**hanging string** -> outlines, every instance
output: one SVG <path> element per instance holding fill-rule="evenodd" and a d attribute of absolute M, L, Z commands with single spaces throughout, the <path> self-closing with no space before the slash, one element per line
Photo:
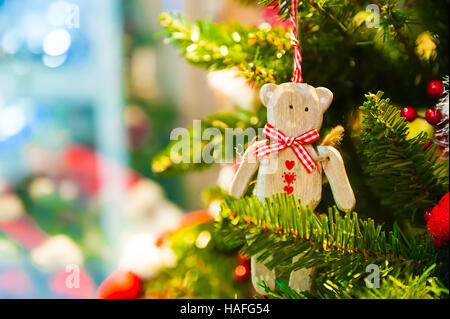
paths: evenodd
<path fill-rule="evenodd" d="M 302 59 L 299 42 L 297 38 L 297 16 L 298 0 L 291 0 L 291 13 L 290 17 L 291 27 L 291 43 L 294 49 L 294 69 L 293 76 L 291 80 L 292 82 L 299 83 L 303 82 L 302 71 Z"/>

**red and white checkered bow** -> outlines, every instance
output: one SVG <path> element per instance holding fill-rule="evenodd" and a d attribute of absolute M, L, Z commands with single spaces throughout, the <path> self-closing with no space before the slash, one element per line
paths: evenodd
<path fill-rule="evenodd" d="M 287 137 L 280 131 L 267 122 L 262 133 L 268 138 L 275 142 L 265 145 L 259 147 L 255 150 L 255 154 L 260 158 L 275 152 L 278 152 L 289 147 L 293 150 L 297 157 L 308 172 L 311 173 L 317 166 L 317 164 L 303 145 L 307 145 L 319 139 L 320 137 L 316 129 L 312 129 L 296 137 Z"/>

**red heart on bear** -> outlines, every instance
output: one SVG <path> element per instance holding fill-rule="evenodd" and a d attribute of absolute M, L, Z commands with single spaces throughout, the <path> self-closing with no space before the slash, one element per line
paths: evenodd
<path fill-rule="evenodd" d="M 285 160 L 285 164 L 288 170 L 291 170 L 295 165 L 295 161 L 291 161 L 287 160 L 286 162 Z"/>
<path fill-rule="evenodd" d="M 289 185 L 293 183 L 295 180 L 295 174 L 293 173 L 284 173 L 284 178 L 285 182 Z"/>
<path fill-rule="evenodd" d="M 292 193 L 294 189 L 292 186 L 286 186 L 285 185 L 284 190 L 288 195 Z"/>

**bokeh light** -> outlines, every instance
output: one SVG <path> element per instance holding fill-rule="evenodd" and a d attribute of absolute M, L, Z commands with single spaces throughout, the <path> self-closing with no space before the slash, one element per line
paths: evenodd
<path fill-rule="evenodd" d="M 64 29 L 57 29 L 48 33 L 45 37 L 43 43 L 43 49 L 46 54 L 50 56 L 58 56 L 63 54 L 67 52 L 71 45 L 71 41 L 72 41 L 70 33 Z"/>
<path fill-rule="evenodd" d="M 22 47 L 23 43 L 23 36 L 20 30 L 18 29 L 12 29 L 5 33 L 5 34 L 2 39 L 2 47 L 3 51 L 7 54 L 14 54 Z"/>
<path fill-rule="evenodd" d="M 2 109 L 0 109 L 0 140 L 2 140 L 15 135 L 22 131 L 26 124 L 26 120 L 25 115 L 22 109 L 18 107 L 14 106 L 10 106 Z"/>
<path fill-rule="evenodd" d="M 31 53 L 36 54 L 40 54 L 42 51 L 42 42 L 46 33 L 48 32 L 48 28 L 42 18 L 41 13 L 32 11 L 32 12 L 25 13 L 21 20 L 21 27 L 25 35 L 25 39 L 27 48 Z"/>
<path fill-rule="evenodd" d="M 50 68 L 55 68 L 59 67 L 64 64 L 64 63 L 67 59 L 67 54 L 62 55 L 57 56 L 43 55 L 42 57 L 43 64 Z"/>

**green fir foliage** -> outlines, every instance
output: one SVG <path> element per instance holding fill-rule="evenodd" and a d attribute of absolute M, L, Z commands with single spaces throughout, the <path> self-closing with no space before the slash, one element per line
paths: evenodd
<path fill-rule="evenodd" d="M 225 243 L 237 247 L 243 247 L 243 252 L 249 256 L 255 256 L 270 269 L 276 269 L 280 277 L 285 278 L 291 271 L 303 268 L 316 268 L 315 285 L 311 295 L 320 298 L 326 298 L 341 293 L 342 286 L 351 289 L 365 288 L 366 266 L 373 264 L 379 267 L 381 278 L 407 278 L 412 275 L 419 275 L 435 263 L 435 254 L 432 238 L 426 234 L 413 234 L 394 225 L 393 231 L 386 232 L 371 219 L 361 220 L 356 213 L 347 213 L 343 215 L 335 208 L 330 208 L 327 214 L 316 215 L 308 207 L 304 207 L 291 196 L 280 194 L 262 203 L 256 197 L 236 198 L 229 197 L 223 204 L 217 227 L 216 236 L 224 239 Z M 297 261 L 293 262 L 294 256 L 299 256 Z M 272 260 L 267 258 L 273 256 Z"/>
<path fill-rule="evenodd" d="M 229 24 L 222 23 L 218 24 L 213 24 L 207 21 L 197 21 L 193 24 L 185 17 L 179 14 L 166 12 L 160 15 L 160 22 L 163 27 L 169 42 L 177 46 L 187 61 L 195 66 L 211 70 L 220 70 L 232 68 L 236 68 L 242 76 L 246 77 L 251 82 L 260 85 L 270 82 L 287 82 L 292 68 L 293 59 L 289 51 L 291 47 L 289 35 L 284 28 L 273 28 L 269 30 L 257 27 L 244 27 L 237 23 Z"/>
<path fill-rule="evenodd" d="M 433 248 L 433 241 L 423 224 L 423 210 L 436 204 L 448 190 L 448 163 L 437 159 L 435 145 L 423 150 L 430 138 L 423 132 L 410 139 L 407 124 L 396 107 L 380 93 L 366 95 L 367 100 L 359 110 L 362 114 L 361 131 L 353 133 L 353 139 L 345 138 L 341 147 L 361 215 L 382 219 L 390 226 L 377 224 L 370 218 L 361 218 L 355 213 L 341 213 L 335 208 L 329 208 L 327 214 L 316 214 L 290 196 L 280 194 L 262 203 L 252 196 L 238 199 L 229 197 L 218 187 L 205 190 L 204 201 L 223 200 L 222 210 L 216 224 L 213 238 L 224 241 L 227 247 L 241 248 L 246 255 L 256 257 L 278 273 L 276 290 L 266 289 L 268 297 L 277 298 L 444 298 L 449 294 L 439 280 L 448 281 L 448 268 Z M 418 0 L 413 2 L 386 0 L 376 2 L 380 11 L 378 28 L 366 25 L 369 14 L 365 8 L 374 1 L 326 0 L 298 1 L 298 32 L 303 58 L 303 75 L 307 83 L 316 87 L 325 86 L 334 92 L 335 99 L 324 120 L 324 129 L 340 124 L 347 124 L 346 131 L 355 131 L 356 123 L 341 123 L 362 103 L 362 96 L 369 90 L 383 90 L 393 101 L 419 108 L 436 103 L 425 94 L 427 82 L 448 73 L 448 1 L 434 1 Z M 265 24 L 246 27 L 236 22 L 214 24 L 207 21 L 191 22 L 179 13 L 163 13 L 159 18 L 168 42 L 172 43 L 189 63 L 208 70 L 234 69 L 257 88 L 268 82 L 281 83 L 290 81 L 293 69 L 293 53 L 287 28 Z M 262 128 L 266 121 L 264 107 L 255 112 L 241 111 L 212 115 L 202 122 L 201 134 L 207 126 L 219 128 L 222 136 L 225 128 Z M 211 167 L 209 163 L 173 163 L 170 151 L 177 141 L 172 141 L 152 162 L 154 172 L 163 175 L 173 175 Z M 295 292 L 286 284 L 290 271 L 303 268 L 314 268 L 313 289 L 309 292 Z M 249 5 L 280 6 L 280 20 L 288 19 L 291 1 L 257 0 L 238 0 Z M 366 284 L 366 267 L 371 264 L 379 266 L 381 281 L 379 289 L 367 289 Z M 191 128 L 189 154 L 192 160 L 194 135 Z M 325 196 L 319 209 L 324 211 L 329 204 Z M 236 148 L 232 156 L 243 152 L 243 148 Z M 209 141 L 201 141 L 201 151 Z"/>
<path fill-rule="evenodd" d="M 356 299 L 431 299 L 448 298 L 449 292 L 447 288 L 436 278 L 431 275 L 435 267 L 431 265 L 422 275 L 412 276 L 402 280 L 390 275 L 381 280 L 379 288 L 375 288 L 347 286 L 342 286 L 336 289 L 336 284 L 328 283 L 329 291 L 323 297 L 329 299 Z M 273 290 L 268 287 L 263 285 L 267 292 L 267 296 L 272 299 L 297 299 L 318 298 L 309 292 L 297 292 L 281 281 L 277 281 L 277 287 Z"/>
<path fill-rule="evenodd" d="M 400 116 L 400 110 L 396 107 L 391 105 L 389 99 L 382 99 L 383 93 L 379 91 L 376 95 L 372 94 L 367 94 L 367 100 L 360 109 L 363 113 L 362 131 L 359 137 L 358 147 L 363 169 L 368 178 L 368 183 L 383 205 L 392 212 L 393 216 L 401 218 L 414 219 L 414 213 L 418 212 L 419 221 L 423 220 L 423 212 L 427 207 L 434 206 L 448 191 L 449 176 L 448 171 L 448 162 L 440 160 L 436 153 L 436 145 L 432 145 L 425 151 L 424 147 L 429 141 L 427 134 L 423 132 L 409 140 L 407 123 L 404 118 Z"/>
<path fill-rule="evenodd" d="M 219 299 L 250 298 L 251 294 L 247 281 L 238 281 L 234 279 L 233 274 L 234 269 L 238 264 L 237 251 L 224 246 L 221 241 L 211 236 L 214 226 L 212 222 L 208 222 L 199 225 L 187 227 L 178 230 L 170 236 L 171 247 L 176 255 L 178 260 L 176 266 L 162 270 L 158 275 L 144 284 L 144 294 L 146 298 L 171 299 L 186 298 L 184 299 Z"/>
<path fill-rule="evenodd" d="M 258 128 L 263 127 L 266 121 L 266 109 L 261 107 L 255 112 L 249 111 L 237 108 L 235 113 L 228 112 L 224 112 L 211 115 L 202 120 L 200 129 L 195 132 L 192 126 L 188 131 L 184 143 L 181 135 L 177 140 L 171 141 L 164 149 L 153 158 L 152 165 L 153 172 L 159 175 L 166 176 L 171 176 L 181 174 L 193 170 L 203 170 L 212 166 L 214 163 L 221 162 L 225 159 L 231 164 L 238 154 L 243 154 L 245 145 L 237 144 L 241 139 L 245 144 L 251 142 L 245 134 L 247 129 L 253 129 L 252 132 L 258 135 Z M 225 130 L 234 131 L 230 135 L 233 139 L 233 144 L 228 153 L 225 147 L 226 137 Z M 205 129 L 216 129 L 217 135 L 203 138 Z M 183 147 L 176 148 L 176 145 L 184 145 L 187 152 L 188 161 L 181 161 L 183 154 Z M 212 155 L 213 163 L 206 163 L 203 159 L 203 153 Z M 214 153 L 218 148 L 222 151 Z M 199 150 L 194 153 L 194 147 Z M 228 143 L 227 147 L 231 147 Z"/>

